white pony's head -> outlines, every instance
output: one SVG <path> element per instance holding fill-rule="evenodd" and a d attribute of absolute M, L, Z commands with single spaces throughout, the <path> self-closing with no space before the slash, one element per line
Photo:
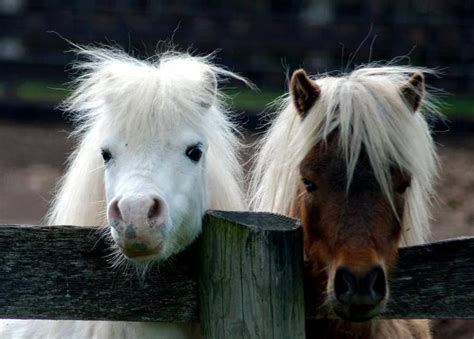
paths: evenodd
<path fill-rule="evenodd" d="M 241 193 L 237 185 L 241 175 L 235 154 L 237 142 L 233 133 L 233 127 L 223 112 L 217 85 L 219 76 L 224 75 L 240 78 L 229 72 L 212 65 L 207 58 L 190 56 L 186 54 L 168 53 L 150 61 L 140 61 L 121 52 L 105 49 L 81 49 L 79 53 L 86 57 L 86 61 L 76 65 L 81 72 L 74 91 L 65 104 L 67 110 L 73 112 L 78 122 L 82 142 L 70 167 L 97 166 L 84 174 L 94 177 L 94 172 L 102 173 L 103 182 L 95 180 L 96 185 L 103 185 L 104 207 L 112 238 L 122 254 L 136 262 L 146 262 L 164 259 L 180 251 L 192 242 L 201 230 L 201 220 L 206 209 L 220 207 L 210 201 L 216 198 L 216 189 L 235 195 L 233 204 L 224 204 L 223 208 L 242 209 Z M 61 209 L 68 208 L 61 203 L 67 193 L 61 191 L 49 221 L 53 223 L 84 223 L 89 220 L 87 215 L 61 220 Z M 91 193 L 100 189 L 90 187 L 94 181 L 87 183 L 89 194 L 85 199 L 98 199 Z M 73 180 L 66 176 L 62 191 L 67 190 L 68 182 Z M 83 209 L 79 214 L 94 213 L 94 209 Z M 230 190 L 223 187 L 230 177 Z"/>

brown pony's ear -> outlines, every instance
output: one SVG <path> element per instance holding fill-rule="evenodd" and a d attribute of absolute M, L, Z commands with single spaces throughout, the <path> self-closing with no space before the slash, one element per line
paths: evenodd
<path fill-rule="evenodd" d="M 415 72 L 410 78 L 407 84 L 403 85 L 401 89 L 401 92 L 406 100 L 411 106 L 414 112 L 418 110 L 420 106 L 422 98 L 423 98 L 425 90 L 425 83 L 423 74 L 420 72 Z"/>
<path fill-rule="evenodd" d="M 309 109 L 314 105 L 320 94 L 320 88 L 315 82 L 311 80 L 303 69 L 299 69 L 294 72 L 291 79 L 290 88 L 291 94 L 296 108 L 300 116 L 303 118 L 305 117 Z"/>

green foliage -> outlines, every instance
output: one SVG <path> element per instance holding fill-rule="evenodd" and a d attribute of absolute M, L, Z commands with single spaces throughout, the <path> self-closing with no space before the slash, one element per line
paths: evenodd
<path fill-rule="evenodd" d="M 229 90 L 225 91 L 227 95 L 229 95 L 232 100 L 233 105 L 236 109 L 241 110 L 248 110 L 254 112 L 259 112 L 265 109 L 268 104 L 272 103 L 275 99 L 284 94 L 283 91 L 270 90 L 266 89 L 253 91 L 249 89 L 245 89 L 241 90 Z"/>
<path fill-rule="evenodd" d="M 67 96 L 70 92 L 66 85 L 57 83 L 45 82 L 38 80 L 26 80 L 19 84 L 16 91 L 16 95 L 18 99 L 29 103 L 42 102 L 57 104 Z M 230 98 L 235 109 L 241 111 L 248 111 L 253 113 L 263 111 L 267 106 L 284 93 L 283 89 L 280 91 L 272 89 L 264 89 L 255 91 L 248 89 L 229 89 L 224 91 Z M 474 97 L 462 97 L 460 98 L 453 96 L 443 99 L 442 112 L 449 118 L 474 118 Z M 0 99 L 5 98 L 7 84 L 0 82 Z"/>
<path fill-rule="evenodd" d="M 34 80 L 35 81 L 25 81 L 20 84 L 17 89 L 17 97 L 21 100 L 28 102 L 39 102 L 58 103 L 66 97 L 70 92 L 70 91 L 66 89 L 64 85 L 43 82 Z"/>
<path fill-rule="evenodd" d="M 445 99 L 442 108 L 442 112 L 449 118 L 474 118 L 474 98 L 460 98 L 450 97 Z"/>

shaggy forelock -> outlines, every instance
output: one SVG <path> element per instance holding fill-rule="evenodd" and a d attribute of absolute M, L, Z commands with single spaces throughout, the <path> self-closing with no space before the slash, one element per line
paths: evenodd
<path fill-rule="evenodd" d="M 187 123 L 206 138 L 209 146 L 206 158 L 210 208 L 239 210 L 244 208 L 244 198 L 241 190 L 242 172 L 238 156 L 239 142 L 235 124 L 231 121 L 223 95 L 217 88 L 219 81 L 231 77 L 249 84 L 245 79 L 212 63 L 210 57 L 196 57 L 186 53 L 167 52 L 146 60 L 139 60 L 119 50 L 108 48 L 78 48 L 79 61 L 73 67 L 79 74 L 73 84 L 73 91 L 61 107 L 75 120 L 76 128 L 73 134 L 79 142 L 70 158 L 68 170 L 61 182 L 47 220 L 48 224 L 91 225 L 102 225 L 106 222 L 105 217 L 106 204 L 105 200 L 103 166 L 99 151 L 105 139 L 116 131 L 140 145 L 141 138 L 179 133 L 179 127 Z"/>
<path fill-rule="evenodd" d="M 289 96 L 285 97 L 280 104 L 282 109 L 262 141 L 254 169 L 250 196 L 254 209 L 288 214 L 296 196 L 296 191 L 300 175 L 297 167 L 315 144 L 325 141 L 332 131 L 338 131 L 340 148 L 347 165 L 347 187 L 349 188 L 362 148 L 366 151 L 376 179 L 389 202 L 394 206 L 390 170 L 393 166 L 412 176 L 411 186 L 407 192 L 405 214 L 403 218 L 404 231 L 402 237 L 402 244 L 407 245 L 424 242 L 429 233 L 430 203 L 433 192 L 433 181 L 437 172 L 437 160 L 434 145 L 426 119 L 427 115 L 438 115 L 439 113 L 429 94 L 424 95 L 420 111 L 415 113 L 401 94 L 401 87 L 407 84 L 411 75 L 416 72 L 430 72 L 429 70 L 412 67 L 402 67 L 386 66 L 374 67 L 366 66 L 347 74 L 336 76 L 323 75 L 315 79 L 321 90 L 321 95 L 303 120 L 298 115 Z"/>

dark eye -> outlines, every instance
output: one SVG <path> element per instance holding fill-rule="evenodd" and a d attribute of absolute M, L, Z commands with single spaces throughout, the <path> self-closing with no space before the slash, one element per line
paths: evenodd
<path fill-rule="evenodd" d="M 307 192 L 312 192 L 316 190 L 317 188 L 317 186 L 313 183 L 307 179 L 303 178 L 302 181 Z"/>
<path fill-rule="evenodd" d="M 186 150 L 186 156 L 194 162 L 198 162 L 201 159 L 202 155 L 203 152 L 201 148 L 203 146 L 200 144 L 196 144 L 198 145 L 189 146 Z"/>
<path fill-rule="evenodd" d="M 404 182 L 398 185 L 398 187 L 396 187 L 396 192 L 399 194 L 404 194 L 409 186 L 410 186 L 410 182 L 409 181 L 405 181 L 407 182 Z"/>
<path fill-rule="evenodd" d="M 109 150 L 105 149 L 102 149 L 101 152 L 102 157 L 104 161 L 104 163 L 106 163 L 110 161 L 112 157 L 112 156 Z"/>

